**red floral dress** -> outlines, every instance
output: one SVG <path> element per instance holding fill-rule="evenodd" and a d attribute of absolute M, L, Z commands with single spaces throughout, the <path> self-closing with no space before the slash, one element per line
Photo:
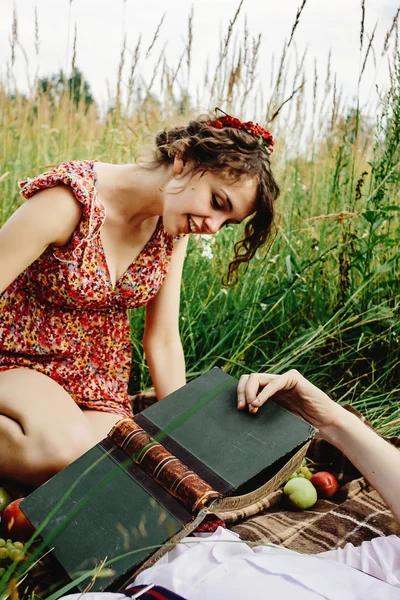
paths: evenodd
<path fill-rule="evenodd" d="M 99 233 L 105 218 L 105 209 L 97 199 L 95 161 L 74 161 L 62 164 L 53 170 L 20 183 L 21 193 L 27 199 L 40 190 L 62 184 L 69 185 L 82 206 L 81 219 L 70 241 L 64 246 L 51 246 L 9 285 L 0 297 L 0 371 L 21 367 L 34 369 L 52 378 L 66 390 L 80 407 L 131 416 L 131 411 L 127 390 L 131 358 L 130 328 L 126 309 L 143 306 L 154 297 L 162 284 L 167 271 L 175 239 L 164 230 L 161 217 L 153 234 L 136 259 L 113 287 Z"/>

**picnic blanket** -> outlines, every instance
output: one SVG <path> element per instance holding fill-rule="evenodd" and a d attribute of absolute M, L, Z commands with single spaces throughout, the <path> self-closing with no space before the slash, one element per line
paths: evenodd
<path fill-rule="evenodd" d="M 282 489 L 263 498 L 263 506 L 252 506 L 247 514 L 239 513 L 232 515 L 227 525 L 233 531 L 239 534 L 243 540 L 255 542 L 269 542 L 281 545 L 287 548 L 308 553 L 316 553 L 341 548 L 348 543 L 358 546 L 363 542 L 376 537 L 392 535 L 400 535 L 400 525 L 380 496 L 345 456 L 337 449 L 323 440 L 315 438 L 311 443 L 306 456 L 311 460 L 318 471 L 327 470 L 337 477 L 341 488 L 332 500 L 320 500 L 309 510 L 297 512 L 285 510 Z M 400 437 L 391 437 L 386 440 L 400 448 Z M 360 413 L 348 405 L 344 407 L 364 420 Z M 261 515 L 253 512 L 262 509 Z"/>

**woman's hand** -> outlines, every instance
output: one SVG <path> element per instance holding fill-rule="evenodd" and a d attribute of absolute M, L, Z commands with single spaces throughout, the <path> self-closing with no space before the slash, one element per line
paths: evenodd
<path fill-rule="evenodd" d="M 325 429 L 331 429 L 339 422 L 345 410 L 332 400 L 322 391 L 311 383 L 296 370 L 291 370 L 281 375 L 277 375 L 257 373 L 249 375 L 244 375 L 240 378 L 237 390 L 238 409 L 242 410 L 248 407 L 250 413 L 256 413 L 261 406 L 270 398 L 282 406 L 319 429 L 322 437 Z"/>

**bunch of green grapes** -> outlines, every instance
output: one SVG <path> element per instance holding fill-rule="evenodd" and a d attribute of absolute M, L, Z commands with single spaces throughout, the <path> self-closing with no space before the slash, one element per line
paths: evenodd
<path fill-rule="evenodd" d="M 4 538 L 0 538 L 0 577 L 3 575 L 10 564 L 15 561 L 20 562 L 25 558 L 24 548 L 24 544 L 18 540 L 14 542 L 10 539 L 5 540 Z"/>
<path fill-rule="evenodd" d="M 310 470 L 307 465 L 307 459 L 304 459 L 301 466 L 293 473 L 289 476 L 288 480 L 298 477 L 302 477 L 308 479 L 312 479 L 310 478 L 314 475 L 313 474 Z"/>

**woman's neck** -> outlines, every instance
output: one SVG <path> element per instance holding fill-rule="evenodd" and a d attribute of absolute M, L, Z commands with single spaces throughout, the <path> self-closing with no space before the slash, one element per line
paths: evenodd
<path fill-rule="evenodd" d="M 137 226 L 147 219 L 156 216 L 161 216 L 163 212 L 163 188 L 171 176 L 172 167 L 163 167 L 151 168 L 138 164 L 128 164 L 120 165 L 104 163 L 97 163 L 96 168 L 98 179 L 98 189 L 99 201 L 105 205 L 107 211 L 112 213 L 113 217 L 133 226 Z"/>

